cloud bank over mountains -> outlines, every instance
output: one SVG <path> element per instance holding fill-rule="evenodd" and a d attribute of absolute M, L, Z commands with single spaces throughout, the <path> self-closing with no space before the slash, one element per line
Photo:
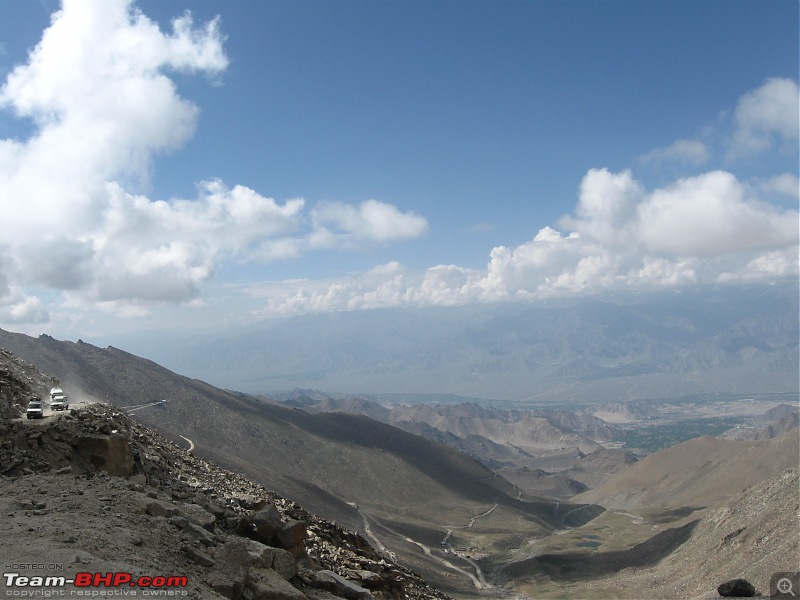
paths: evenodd
<path fill-rule="evenodd" d="M 320 252 L 362 249 L 434 235 L 425 216 L 372 198 L 353 205 L 335 200 L 309 207 L 301 197 L 281 203 L 243 185 L 212 179 L 198 183 L 196 198 L 151 199 L 144 192 L 159 155 L 177 150 L 196 132 L 200 108 L 178 94 L 174 74 L 194 74 L 223 85 L 228 61 L 218 20 L 196 25 L 187 11 L 166 33 L 127 0 L 66 0 L 24 65 L 14 68 L 0 88 L 0 108 L 31 124 L 33 133 L 23 139 L 0 139 L 0 196 L 3 200 L 3 226 L 0 236 L 0 324 L 45 324 L 54 313 L 74 315 L 100 310 L 116 316 L 146 316 L 162 304 L 202 305 L 205 290 L 229 263 L 268 263 Z M 649 190 L 631 172 L 591 167 L 580 182 L 577 205 L 553 227 L 543 227 L 524 244 L 490 249 L 484 270 L 444 263 L 419 272 L 394 261 L 336 279 L 249 283 L 230 292 L 259 299 L 252 309 L 254 316 L 405 305 L 441 305 L 530 299 L 603 290 L 648 288 L 732 281 L 761 281 L 798 276 L 798 211 L 785 207 L 798 201 L 797 173 L 778 173 L 763 181 L 742 181 L 731 170 L 710 170 Z M 730 130 L 724 153 L 731 166 L 771 150 L 796 153 L 798 134 L 798 85 L 792 80 L 772 78 L 742 96 L 729 118 Z M 713 150 L 702 140 L 683 139 L 642 156 L 644 163 L 706 164 Z"/>
<path fill-rule="evenodd" d="M 798 212 L 779 209 L 752 196 L 750 189 L 729 172 L 716 171 L 674 182 L 670 187 L 647 192 L 628 171 L 614 174 L 605 169 L 592 169 L 584 177 L 575 213 L 560 220 L 563 232 L 546 226 L 532 240 L 515 247 L 497 247 L 492 249 L 486 270 L 467 269 L 454 265 L 438 265 L 418 274 L 395 262 L 343 280 L 293 282 L 287 289 L 277 286 L 263 314 L 355 309 L 408 305 L 458 305 L 463 303 L 537 299 L 587 292 L 658 289 L 683 285 L 775 280 L 798 276 Z"/>

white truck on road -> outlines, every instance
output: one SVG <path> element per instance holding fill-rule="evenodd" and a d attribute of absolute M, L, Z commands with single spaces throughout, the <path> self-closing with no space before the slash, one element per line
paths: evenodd
<path fill-rule="evenodd" d="M 35 398 L 31 399 L 27 407 L 26 413 L 27 419 L 38 419 L 43 418 L 43 403 Z"/>
<path fill-rule="evenodd" d="M 50 404 L 51 411 L 63 411 L 69 409 L 69 402 L 67 396 L 60 387 L 53 387 L 50 392 L 51 399 Z"/>

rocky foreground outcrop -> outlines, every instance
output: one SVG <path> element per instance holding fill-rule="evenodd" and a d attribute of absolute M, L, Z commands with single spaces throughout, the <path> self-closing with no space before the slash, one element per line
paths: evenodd
<path fill-rule="evenodd" d="M 123 572 L 138 576 L 186 576 L 188 597 L 279 600 L 348 598 L 403 599 L 447 598 L 413 573 L 375 551 L 363 537 L 316 516 L 258 484 L 194 456 L 110 406 L 95 404 L 33 422 L 21 417 L 30 395 L 40 393 L 53 381 L 4 351 L 0 351 L 0 480 L 0 514 L 4 515 L 4 538 L 1 553 L 5 565 L 35 565 L 22 575 L 73 575 L 77 572 Z"/>

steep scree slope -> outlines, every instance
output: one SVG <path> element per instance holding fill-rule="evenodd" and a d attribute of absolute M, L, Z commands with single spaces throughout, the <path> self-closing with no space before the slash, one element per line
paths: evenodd
<path fill-rule="evenodd" d="M 364 538 L 316 516 L 258 484 L 194 456 L 107 405 L 93 405 L 32 422 L 20 417 L 30 389 L 53 381 L 4 351 L 0 357 L 0 444 L 0 511 L 4 516 L 4 536 L 0 553 L 3 564 L 42 565 L 33 575 L 73 577 L 77 572 L 128 572 L 134 577 L 159 575 L 187 577 L 186 586 L 176 590 L 197 598 L 258 598 L 268 600 L 325 600 L 335 598 L 415 599 L 446 598 L 414 574 L 373 550 Z"/>

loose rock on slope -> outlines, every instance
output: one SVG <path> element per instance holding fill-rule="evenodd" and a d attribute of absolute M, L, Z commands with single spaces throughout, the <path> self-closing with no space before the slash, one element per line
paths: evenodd
<path fill-rule="evenodd" d="M 30 366 L 0 350 L 0 475 L 0 514 L 4 514 L 4 536 L 1 553 L 4 565 L 35 565 L 22 575 L 73 577 L 77 572 L 127 572 L 134 577 L 159 575 L 187 577 L 187 587 L 175 590 L 194 598 L 299 599 L 323 600 L 333 598 L 417 599 L 446 598 L 414 574 L 375 551 L 364 538 L 316 516 L 262 486 L 192 455 L 111 407 L 99 404 L 33 422 L 19 418 L 29 395 L 53 382 Z"/>

